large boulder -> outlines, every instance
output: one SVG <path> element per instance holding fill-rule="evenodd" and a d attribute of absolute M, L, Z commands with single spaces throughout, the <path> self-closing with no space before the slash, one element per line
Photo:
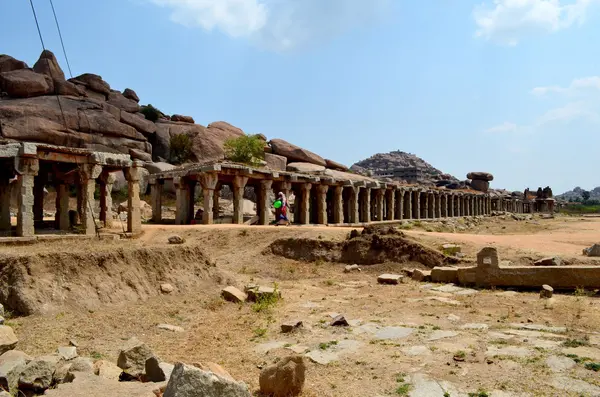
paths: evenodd
<path fill-rule="evenodd" d="M 129 149 L 129 153 L 132 159 L 136 160 L 140 160 L 146 162 L 151 162 L 152 158 L 151 154 L 145 152 L 137 149 Z"/>
<path fill-rule="evenodd" d="M 247 385 L 242 382 L 237 382 L 218 375 L 211 372 L 204 371 L 198 368 L 180 363 L 177 363 L 173 371 L 163 396 L 166 397 L 251 397 Z"/>
<path fill-rule="evenodd" d="M 471 172 L 467 174 L 467 179 L 476 180 L 488 181 L 488 182 L 493 180 L 494 178 L 492 174 L 484 172 Z"/>
<path fill-rule="evenodd" d="M 323 158 L 316 154 L 305 149 L 299 147 L 281 139 L 272 139 L 269 143 L 274 153 L 286 157 L 289 162 L 307 162 L 325 167 L 327 164 Z"/>
<path fill-rule="evenodd" d="M 244 132 L 240 129 L 222 121 L 210 123 L 206 128 L 201 130 L 197 136 L 193 140 L 193 148 L 192 150 L 197 160 L 201 162 L 219 160 L 223 159 L 225 155 L 224 144 L 227 140 L 239 137 L 244 136 Z"/>
<path fill-rule="evenodd" d="M 299 395 L 302 391 L 305 380 L 306 367 L 302 356 L 291 356 L 283 359 L 276 364 L 265 368 L 261 372 L 259 380 L 260 386 L 260 390 L 263 395 L 275 397 L 289 397 Z"/>
<path fill-rule="evenodd" d="M 128 155 L 130 147 L 151 153 L 151 147 L 144 135 L 131 126 L 121 123 L 111 114 L 105 111 L 101 105 L 84 99 L 78 99 L 71 97 L 44 96 L 35 98 L 23 99 L 0 100 L 0 119 L 2 119 L 2 136 L 5 138 L 73 147 L 85 147 L 97 150 L 103 150 L 103 146 Z"/>
<path fill-rule="evenodd" d="M 193 118 L 194 117 L 181 115 L 177 114 L 175 114 L 171 116 L 171 121 L 178 122 L 182 122 L 194 124 L 195 122 Z"/>
<path fill-rule="evenodd" d="M 140 105 L 136 101 L 127 98 L 122 94 L 118 91 L 111 91 L 108 96 L 108 103 L 120 109 L 130 113 L 136 113 L 140 111 Z"/>
<path fill-rule="evenodd" d="M 122 369 L 125 373 L 134 378 L 140 378 L 144 375 L 146 362 L 149 358 L 154 357 L 154 354 L 146 344 L 134 337 L 129 339 L 120 351 L 117 363 L 118 367 Z"/>
<path fill-rule="evenodd" d="M 111 92 L 110 85 L 103 80 L 101 76 L 89 73 L 86 73 L 68 80 L 74 83 L 83 85 L 90 90 L 108 96 Z"/>
<path fill-rule="evenodd" d="M 26 98 L 45 95 L 52 93 L 54 88 L 50 78 L 42 74 L 40 74 L 28 69 L 22 69 L 1 73 L 0 74 L 0 91 L 7 93 L 9 97 L 18 98 Z"/>
<path fill-rule="evenodd" d="M 322 166 L 310 163 L 296 162 L 287 164 L 287 171 L 293 172 L 308 173 L 323 173 L 326 168 Z"/>
<path fill-rule="evenodd" d="M 136 92 L 133 90 L 129 88 L 127 88 L 123 91 L 123 95 L 124 97 L 132 100 L 139 103 L 140 100 Z"/>
<path fill-rule="evenodd" d="M 287 167 L 287 158 L 285 157 L 270 153 L 265 153 L 264 155 L 264 159 L 268 168 L 272 170 L 281 171 L 286 171 Z"/>
<path fill-rule="evenodd" d="M 65 80 L 65 76 L 63 71 L 60 67 L 58 62 L 55 56 L 52 52 L 48 50 L 44 50 L 41 54 L 37 62 L 34 64 L 33 69 L 35 72 L 49 76 L 52 80 Z"/>
<path fill-rule="evenodd" d="M 23 69 L 27 69 L 28 65 L 24 62 L 16 59 L 8 55 L 0 54 L 0 73 L 8 72 Z"/>
<path fill-rule="evenodd" d="M 488 192 L 489 188 L 489 182 L 484 180 L 479 179 L 475 179 L 471 181 L 471 188 L 478 191 L 484 192 Z"/>
<path fill-rule="evenodd" d="M 8 326 L 4 325 L 0 325 L 0 354 L 4 354 L 6 352 L 15 348 L 18 342 L 18 340 L 12 328 Z"/>
<path fill-rule="evenodd" d="M 147 135 L 152 134 L 156 132 L 156 124 L 146 119 L 142 116 L 138 114 L 133 114 L 124 110 L 123 112 L 120 112 L 120 121 L 135 128 L 137 130 Z M 110 101 L 106 103 L 113 106 Z"/>
<path fill-rule="evenodd" d="M 200 134 L 204 133 L 206 127 L 196 124 L 182 123 L 160 120 L 156 124 L 156 131 L 153 143 L 153 156 L 156 161 L 159 158 L 170 159 L 170 141 L 173 136 L 184 134 L 188 135 L 192 141 Z"/>
<path fill-rule="evenodd" d="M 20 390 L 25 390 L 37 393 L 42 393 L 52 385 L 55 371 L 62 362 L 61 358 L 55 355 L 50 355 L 36 358 L 28 363 L 21 373 L 19 378 L 18 385 Z"/>
<path fill-rule="evenodd" d="M 332 160 L 326 159 L 325 158 L 326 166 L 327 168 L 336 170 L 341 171 L 348 171 L 348 167 L 342 164 Z"/>
<path fill-rule="evenodd" d="M 71 82 L 64 80 L 54 80 L 54 92 L 56 95 L 75 96 L 81 97 L 86 96 L 86 91 L 80 86 Z"/>
<path fill-rule="evenodd" d="M 0 384 L 3 388 L 13 392 L 17 390 L 20 373 L 24 370 L 25 367 L 33 358 L 23 352 L 15 350 L 9 350 L 0 356 Z"/>

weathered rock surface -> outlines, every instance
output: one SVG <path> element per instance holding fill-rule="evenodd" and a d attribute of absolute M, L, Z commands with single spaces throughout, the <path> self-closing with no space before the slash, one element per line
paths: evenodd
<path fill-rule="evenodd" d="M 195 122 L 193 118 L 194 117 L 181 115 L 177 114 L 175 114 L 171 116 L 171 121 L 178 122 L 182 122 L 194 124 Z"/>
<path fill-rule="evenodd" d="M 52 397 L 106 397 L 110 396 L 119 397 L 157 397 L 153 390 L 158 390 L 162 384 L 151 383 L 129 382 L 120 382 L 117 380 L 113 380 L 91 374 L 78 374 L 72 383 L 61 384 L 55 389 L 47 390 L 45 395 Z"/>
<path fill-rule="evenodd" d="M 108 96 L 108 103 L 120 109 L 130 113 L 135 113 L 139 112 L 140 108 L 139 104 L 135 101 L 127 98 L 122 95 L 119 91 L 111 91 Z"/>
<path fill-rule="evenodd" d="M 0 385 L 6 389 L 14 392 L 18 387 L 19 376 L 21 372 L 32 359 L 33 358 L 23 352 L 15 350 L 10 350 L 0 356 Z"/>
<path fill-rule="evenodd" d="M 287 158 L 289 162 L 302 162 L 315 164 L 324 167 L 326 166 L 326 161 L 318 155 L 305 149 L 299 147 L 281 139 L 272 139 L 269 143 L 275 154 L 283 156 Z"/>
<path fill-rule="evenodd" d="M 27 69 L 28 65 L 24 62 L 16 59 L 8 55 L 0 54 L 0 73 L 8 72 L 23 69 Z"/>
<path fill-rule="evenodd" d="M 133 127 L 137 130 L 145 134 L 152 134 L 156 132 L 156 124 L 152 122 L 147 120 L 143 117 L 137 114 L 130 113 L 126 111 L 120 113 L 120 121 L 125 124 L 129 125 Z"/>
<path fill-rule="evenodd" d="M 107 379 L 114 380 L 118 381 L 120 376 L 122 372 L 121 368 L 111 362 L 103 360 L 100 360 L 96 362 L 95 361 L 93 369 L 94 374 Z"/>
<path fill-rule="evenodd" d="M 291 356 L 283 359 L 277 363 L 262 370 L 259 379 L 261 393 L 267 396 L 280 397 L 284 397 L 297 396 L 302 392 L 305 380 L 306 367 L 302 356 Z"/>
<path fill-rule="evenodd" d="M 135 91 L 129 88 L 126 88 L 123 92 L 123 96 L 128 99 L 130 99 L 134 101 L 139 103 L 140 99 Z"/>
<path fill-rule="evenodd" d="M 490 185 L 488 181 L 481 180 L 477 179 L 471 181 L 471 188 L 478 191 L 483 192 L 488 192 L 489 188 Z"/>
<path fill-rule="evenodd" d="M 128 340 L 121 350 L 118 358 L 117 365 L 127 374 L 132 377 L 137 378 L 141 377 L 144 373 L 145 369 L 145 363 L 150 358 L 155 356 L 148 346 L 134 337 Z"/>
<path fill-rule="evenodd" d="M 40 74 L 28 69 L 20 69 L 8 72 L 0 73 L 0 91 L 7 93 L 9 97 L 18 98 L 26 98 L 49 94 L 53 92 L 52 80 L 43 74 Z"/>
<path fill-rule="evenodd" d="M 591 257 L 600 257 L 600 244 L 595 244 L 590 247 L 583 250 L 583 254 L 588 256 Z"/>
<path fill-rule="evenodd" d="M 287 159 L 286 157 L 270 153 L 265 153 L 264 155 L 264 159 L 267 164 L 267 167 L 271 169 L 272 170 L 282 171 L 286 171 L 287 167 Z"/>
<path fill-rule="evenodd" d="M 18 342 L 18 340 L 12 328 L 8 326 L 4 325 L 0 325 L 0 354 L 4 354 L 6 352 L 15 348 Z"/>
<path fill-rule="evenodd" d="M 174 365 L 167 363 L 160 362 L 156 357 L 150 357 L 145 364 L 145 380 L 152 382 L 159 382 L 168 381 L 174 368 Z"/>
<path fill-rule="evenodd" d="M 493 180 L 494 178 L 492 174 L 484 172 L 471 172 L 467 174 L 467 179 L 487 181 L 488 182 Z"/>
<path fill-rule="evenodd" d="M 75 358 L 78 356 L 76 347 L 69 346 L 67 347 L 59 347 L 57 351 L 57 353 L 62 359 L 66 360 L 70 360 Z"/>
<path fill-rule="evenodd" d="M 52 52 L 48 50 L 44 50 L 41 54 L 37 62 L 34 64 L 33 69 L 36 73 L 44 74 L 54 80 L 65 80 L 65 76 L 63 70 L 61 69 L 55 56 Z"/>
<path fill-rule="evenodd" d="M 135 160 L 140 160 L 146 162 L 151 162 L 152 158 L 151 154 L 145 152 L 140 150 L 131 148 L 130 150 L 129 148 L 129 153 L 132 159 Z"/>
<path fill-rule="evenodd" d="M 332 160 L 326 159 L 325 158 L 326 166 L 327 168 L 345 172 L 346 171 L 348 171 L 348 167 L 342 164 Z"/>
<path fill-rule="evenodd" d="M 52 383 L 55 371 L 61 362 L 61 358 L 58 356 L 44 356 L 35 359 L 29 362 L 21 373 L 19 378 L 18 385 L 20 390 L 30 390 L 36 392 L 42 392 L 50 387 Z"/>
<path fill-rule="evenodd" d="M 90 73 L 86 73 L 68 80 L 70 81 L 84 86 L 88 89 L 101 94 L 105 95 L 107 98 L 111 92 L 110 85 L 103 80 L 101 76 Z"/>
<path fill-rule="evenodd" d="M 166 389 L 164 393 L 164 397 L 252 397 L 247 386 L 241 382 L 236 382 L 222 377 L 210 372 L 203 371 L 195 367 L 185 365 L 181 363 L 177 363 L 174 369 Z"/>
<path fill-rule="evenodd" d="M 287 164 L 287 171 L 293 172 L 310 173 L 322 173 L 326 170 L 324 166 L 316 165 L 311 163 L 299 162 L 295 162 Z"/>
<path fill-rule="evenodd" d="M 223 159 L 225 154 L 224 149 L 224 143 L 229 139 L 236 138 L 244 135 L 244 132 L 240 129 L 228 123 L 221 121 L 210 124 L 193 139 L 193 146 L 192 151 L 198 161 L 218 160 Z"/>

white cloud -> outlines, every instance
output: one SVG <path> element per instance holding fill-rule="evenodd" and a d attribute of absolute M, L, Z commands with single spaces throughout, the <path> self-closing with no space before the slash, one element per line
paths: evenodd
<path fill-rule="evenodd" d="M 582 78 L 573 80 L 568 87 L 552 86 L 535 87 L 532 91 L 533 94 L 539 96 L 543 96 L 549 93 L 555 93 L 568 94 L 572 95 L 588 90 L 600 90 L 600 76 L 592 76 L 590 77 Z"/>
<path fill-rule="evenodd" d="M 584 22 L 588 11 L 592 3 L 599 0 L 494 0 L 491 5 L 487 2 L 475 7 L 473 13 L 477 27 L 476 36 L 510 45 L 516 45 L 523 36 L 542 33 L 553 33 L 570 27 L 575 24 L 580 24 Z"/>
<path fill-rule="evenodd" d="M 491 127 L 485 130 L 486 133 L 494 134 L 503 133 L 508 133 L 517 131 L 518 127 L 515 123 L 508 122 L 504 122 L 504 123 Z"/>
<path fill-rule="evenodd" d="M 600 119 L 598 112 L 587 102 L 579 101 L 581 102 L 575 102 L 569 103 L 564 106 L 552 109 L 545 113 L 536 120 L 536 127 L 540 127 L 559 122 L 568 122 L 578 120 L 587 120 L 593 122 L 598 122 Z"/>
<path fill-rule="evenodd" d="M 189 27 L 197 26 L 209 31 L 218 30 L 234 38 L 244 37 L 263 47 L 276 50 L 286 50 L 304 45 L 314 41 L 327 39 L 358 25 L 362 24 L 379 15 L 391 4 L 392 0 L 223 0 L 146 0 L 158 5 L 171 9 L 171 20 Z"/>

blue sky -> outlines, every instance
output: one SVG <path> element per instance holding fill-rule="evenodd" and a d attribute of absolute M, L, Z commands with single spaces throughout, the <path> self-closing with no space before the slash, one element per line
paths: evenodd
<path fill-rule="evenodd" d="M 134 88 L 143 102 L 153 104 L 165 112 L 192 115 L 201 125 L 223 119 L 251 133 L 263 133 L 270 138 L 282 138 L 348 165 L 374 154 L 398 149 L 417 154 L 436 167 L 463 179 L 468 171 L 487 171 L 496 175 L 492 187 L 515 190 L 550 185 L 557 194 L 578 185 L 590 189 L 600 184 L 598 165 L 600 110 L 600 0 L 446 0 L 426 1 L 390 0 L 113 0 L 94 1 L 54 0 L 73 74 L 98 73 L 116 89 Z M 42 51 L 28 1 L 4 1 L 0 3 L 0 51 L 33 64 Z M 47 48 L 53 50 L 68 75 L 48 0 L 34 0 Z"/>

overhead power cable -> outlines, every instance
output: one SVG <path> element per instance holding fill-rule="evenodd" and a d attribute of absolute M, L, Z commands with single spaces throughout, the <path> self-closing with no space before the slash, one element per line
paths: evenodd
<path fill-rule="evenodd" d="M 53 0 L 50 0 L 50 4 L 52 9 L 60 40 L 63 52 L 67 65 L 69 72 L 70 77 L 73 78 L 73 76 L 70 65 L 68 57 L 66 51 L 61 31 L 57 16 L 55 10 L 53 3 Z"/>

